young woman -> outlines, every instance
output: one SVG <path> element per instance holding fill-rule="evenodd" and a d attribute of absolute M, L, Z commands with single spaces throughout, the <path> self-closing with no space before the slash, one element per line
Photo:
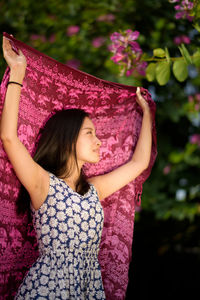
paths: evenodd
<path fill-rule="evenodd" d="M 122 166 L 107 174 L 85 179 L 82 168 L 85 163 L 97 163 L 99 159 L 100 140 L 96 136 L 94 124 L 86 112 L 79 109 L 62 110 L 56 113 L 47 122 L 43 130 L 35 155 L 33 159 L 19 139 L 17 133 L 18 113 L 21 89 L 26 70 L 26 58 L 20 50 L 18 56 L 12 49 L 9 41 L 3 36 L 3 51 L 5 59 L 10 68 L 10 76 L 2 115 L 0 131 L 4 148 L 15 171 L 18 178 L 27 191 L 30 197 L 30 206 L 33 218 L 33 223 L 37 234 L 40 256 L 32 266 L 22 282 L 15 299 L 105 299 L 99 263 L 97 259 L 103 224 L 103 213 L 100 201 L 121 188 L 137 177 L 148 167 L 150 159 L 152 142 L 151 117 L 150 109 L 147 102 L 142 96 L 139 87 L 136 92 L 136 98 L 143 111 L 143 119 L 139 139 L 131 160 Z"/>

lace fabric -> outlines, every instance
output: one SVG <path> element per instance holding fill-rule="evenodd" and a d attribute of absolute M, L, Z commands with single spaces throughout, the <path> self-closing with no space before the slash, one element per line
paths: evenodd
<path fill-rule="evenodd" d="M 5 33 L 3 34 L 10 40 L 15 51 L 20 48 L 23 52 L 27 59 L 27 69 L 22 89 L 19 112 L 18 133 L 20 139 L 29 151 L 33 154 L 36 139 L 40 129 L 48 118 L 57 110 L 76 107 L 88 111 L 96 127 L 96 132 L 102 143 L 101 150 L 101 159 L 99 163 L 85 166 L 85 172 L 87 177 L 106 173 L 127 162 L 131 157 L 136 146 L 140 131 L 142 119 L 142 110 L 136 102 L 136 88 L 104 80 L 62 64 Z M 157 155 L 155 118 L 156 106 L 149 93 L 146 89 L 142 88 L 146 93 L 145 98 L 148 102 L 151 110 L 153 123 L 152 130 L 153 143 L 150 163 L 148 168 L 132 182 L 106 199 L 102 203 L 104 211 L 104 225 L 100 248 L 99 257 L 106 299 L 124 299 L 128 282 L 128 273 L 131 257 L 135 209 L 136 205 L 140 206 L 143 182 L 149 177 Z M 0 199 L 1 203 L 0 224 L 0 249 L 1 253 L 0 260 L 0 300 L 15 294 L 25 274 L 38 256 L 38 251 L 33 224 L 28 224 L 27 216 L 21 217 L 17 216 L 15 210 L 15 202 L 18 195 L 20 184 L 6 155 L 1 144 L 0 149 Z M 6 87 L 9 77 L 9 68 L 6 69 L 1 85 L 0 96 L 0 113 L 2 110 L 6 92 Z"/>

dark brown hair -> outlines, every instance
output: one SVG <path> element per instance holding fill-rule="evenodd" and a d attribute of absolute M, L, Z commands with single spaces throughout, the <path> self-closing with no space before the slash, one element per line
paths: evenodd
<path fill-rule="evenodd" d="M 37 144 L 33 159 L 42 167 L 46 170 L 52 173 L 58 177 L 63 178 L 70 176 L 73 167 L 78 166 L 77 162 L 76 149 L 76 144 L 80 129 L 86 116 L 89 117 L 88 113 L 81 109 L 68 109 L 56 112 L 46 123 L 39 133 L 39 140 Z M 17 213 L 20 214 L 30 211 L 30 198 L 28 193 L 22 185 L 17 202 Z M 89 184 L 86 180 L 82 170 L 81 171 L 80 176 L 76 184 L 76 191 L 82 195 L 83 195 L 87 192 L 89 188 Z M 70 167 L 68 163 L 71 156 L 75 157 L 74 158 L 75 165 L 71 166 Z"/>

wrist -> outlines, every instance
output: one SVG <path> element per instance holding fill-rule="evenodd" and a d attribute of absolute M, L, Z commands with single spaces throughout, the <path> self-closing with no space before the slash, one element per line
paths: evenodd
<path fill-rule="evenodd" d="M 10 75 L 9 81 L 15 81 L 20 83 L 21 84 L 22 84 L 25 74 L 25 70 L 18 70 L 14 69 L 16 70 L 11 70 Z"/>
<path fill-rule="evenodd" d="M 150 112 L 150 109 L 148 105 L 147 107 L 143 108 L 143 114 L 150 114 L 151 110 Z"/>
<path fill-rule="evenodd" d="M 22 65 L 14 65 L 16 66 L 12 66 L 10 69 L 10 78 L 12 75 L 12 79 L 15 78 L 19 78 L 23 80 L 23 79 L 25 75 L 26 70 L 26 66 Z"/>
<path fill-rule="evenodd" d="M 143 110 L 143 118 L 145 118 L 145 119 L 150 121 L 152 124 L 152 117 L 150 108 L 146 108 L 148 109 Z"/>

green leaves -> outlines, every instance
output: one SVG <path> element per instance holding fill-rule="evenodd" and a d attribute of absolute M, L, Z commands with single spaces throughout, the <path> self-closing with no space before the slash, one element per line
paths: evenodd
<path fill-rule="evenodd" d="M 199 49 L 194 53 L 193 57 L 192 61 L 193 59 L 193 63 L 196 67 L 200 67 L 200 49 Z"/>
<path fill-rule="evenodd" d="M 188 76 L 188 65 L 193 64 L 197 67 L 200 67 L 200 49 L 197 50 L 192 57 L 191 57 L 189 52 L 183 43 L 182 45 L 178 47 L 182 55 L 182 57 L 177 57 L 171 58 L 167 47 L 164 48 L 166 49 L 158 48 L 154 49 L 153 52 L 153 58 L 149 60 L 154 60 L 158 62 L 151 62 L 146 69 L 146 77 L 149 82 L 153 81 L 156 79 L 160 86 L 166 85 L 169 80 L 171 75 L 171 65 L 172 67 L 172 71 L 176 79 L 180 82 L 182 82 L 186 80 Z"/>
<path fill-rule="evenodd" d="M 182 59 L 178 59 L 174 61 L 173 66 L 173 72 L 176 79 L 181 82 L 185 81 L 188 76 L 188 65 L 191 64 L 192 64 L 192 59 L 187 49 L 184 44 L 180 44 L 182 45 L 179 48 L 179 49 L 182 55 Z"/>
<path fill-rule="evenodd" d="M 171 63 L 167 61 L 163 61 L 155 64 L 151 63 L 148 67 L 147 70 L 147 78 L 150 82 L 156 78 L 157 82 L 162 86 L 166 84 L 169 81 L 171 73 Z M 185 60 L 180 58 L 179 60 L 175 60 L 173 63 L 172 68 L 173 73 L 176 79 L 180 82 L 182 82 L 186 80 L 188 76 L 188 68 L 187 64 Z"/>
<path fill-rule="evenodd" d="M 192 64 L 192 60 L 188 51 L 184 44 L 180 44 L 182 45 L 178 47 L 181 53 L 187 64 Z"/>
<path fill-rule="evenodd" d="M 151 63 L 147 66 L 146 70 L 146 74 L 147 80 L 151 82 L 152 81 L 155 79 L 155 75 L 156 65 L 155 63 Z"/>
<path fill-rule="evenodd" d="M 178 81 L 182 82 L 185 81 L 188 76 L 188 68 L 186 62 L 183 60 L 178 60 L 173 63 L 173 71 L 174 75 Z"/>
<path fill-rule="evenodd" d="M 155 69 L 156 74 L 156 78 L 159 84 L 160 85 L 164 85 L 169 81 L 170 77 L 170 64 L 167 62 L 159 62 L 161 63 L 157 63 L 156 70 Z"/>
<path fill-rule="evenodd" d="M 156 57 L 158 57 L 162 58 L 166 56 L 165 52 L 162 48 L 158 48 L 153 50 L 153 55 Z"/>
<path fill-rule="evenodd" d="M 151 82 L 155 80 L 156 79 L 159 84 L 159 85 L 163 86 L 164 85 L 169 81 L 171 72 L 170 69 L 170 63 L 166 61 L 163 61 L 155 63 L 150 63 L 146 69 L 146 76 L 147 80 Z"/>
<path fill-rule="evenodd" d="M 155 78 L 159 84 L 160 85 L 164 85 L 169 81 L 170 75 L 170 58 L 169 53 L 167 48 L 165 48 L 165 50 L 161 48 L 157 48 L 153 50 L 153 56 L 161 59 L 161 61 L 156 63 L 150 63 L 146 69 L 146 76 L 148 81 L 153 81 Z M 166 57 L 167 61 L 162 61 L 164 57 L 164 60 Z"/>

